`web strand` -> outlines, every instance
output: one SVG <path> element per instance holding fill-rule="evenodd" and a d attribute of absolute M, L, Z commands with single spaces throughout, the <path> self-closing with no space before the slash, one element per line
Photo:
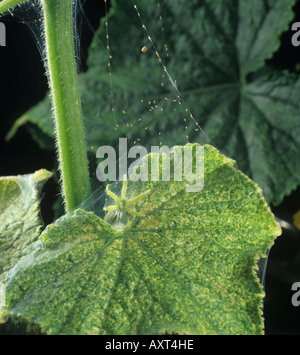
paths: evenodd
<path fill-rule="evenodd" d="M 163 60 L 158 51 L 156 46 L 153 41 L 151 36 L 144 22 L 140 12 L 136 4 L 135 0 L 132 0 L 133 6 L 141 23 L 142 27 L 143 31 L 144 30 L 149 41 L 154 50 L 159 62 L 160 63 L 172 86 L 174 91 L 176 94 L 179 101 L 178 104 L 181 105 L 184 101 L 184 100 L 179 90 L 175 80 L 174 81 L 168 70 Z M 212 144 L 212 145 L 216 146 L 212 140 L 201 127 L 188 107 L 185 107 L 185 110 L 188 114 L 189 118 L 193 121 L 196 126 L 196 131 L 201 131 L 204 135 Z M 160 5 L 159 3 L 160 15 L 160 17 L 161 25 L 163 21 L 161 11 Z M 190 137 L 186 136 L 187 141 L 189 142 L 189 138 Z M 164 33 L 164 27 L 162 27 L 163 29 L 163 35 Z M 165 49 L 167 49 L 166 44 L 165 45 Z"/>

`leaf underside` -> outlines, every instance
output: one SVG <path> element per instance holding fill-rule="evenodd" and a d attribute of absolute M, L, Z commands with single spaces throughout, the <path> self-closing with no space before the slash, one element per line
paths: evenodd
<path fill-rule="evenodd" d="M 39 170 L 35 174 L 0 178 L 0 194 L 1 198 L 0 211 L 0 283 L 3 282 L 8 271 L 23 257 L 31 253 L 37 246 L 37 242 L 42 225 L 40 218 L 39 205 L 40 204 L 39 193 L 45 182 L 50 178 L 51 174 L 45 170 Z"/>

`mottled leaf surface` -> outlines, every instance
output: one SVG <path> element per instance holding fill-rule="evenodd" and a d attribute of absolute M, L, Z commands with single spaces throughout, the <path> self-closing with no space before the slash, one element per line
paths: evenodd
<path fill-rule="evenodd" d="M 41 237 L 42 247 L 20 262 L 12 271 L 6 287 L 6 312 L 21 316 L 29 321 L 35 321 L 47 334 L 152 334 L 164 332 L 172 332 L 194 334 L 261 334 L 263 330 L 261 311 L 263 291 L 255 273 L 257 259 L 264 255 L 276 236 L 280 235 L 280 229 L 261 194 L 261 190 L 246 176 L 234 168 L 234 161 L 227 159 L 211 146 L 205 146 L 204 158 L 205 174 L 204 188 L 199 192 L 186 192 L 187 181 L 154 182 L 128 181 L 127 199 L 149 192 L 133 206 L 140 216 L 134 216 L 121 210 L 121 219 L 112 224 L 108 224 L 91 212 L 77 210 L 73 214 L 65 216 L 46 228 Z M 128 223 L 122 226 L 122 217 L 128 218 Z M 173 172 L 174 161 L 171 155 L 171 167 Z M 194 164 L 198 157 L 194 151 Z M 143 164 L 150 164 L 146 157 Z"/>
<path fill-rule="evenodd" d="M 37 242 L 40 232 L 42 224 L 39 214 L 39 193 L 43 185 L 49 178 L 52 174 L 44 170 L 39 170 L 35 174 L 0 178 L 0 261 L 0 282 L 4 280 L 6 274 L 21 258 L 31 253 L 37 246 Z"/>

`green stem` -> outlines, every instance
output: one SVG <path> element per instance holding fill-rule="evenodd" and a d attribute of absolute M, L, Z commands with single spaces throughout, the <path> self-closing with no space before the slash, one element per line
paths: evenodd
<path fill-rule="evenodd" d="M 48 73 L 50 84 L 54 112 L 58 151 L 60 166 L 62 177 L 63 193 L 66 210 L 70 211 L 79 206 L 83 201 L 89 197 L 91 193 L 85 140 L 80 98 L 79 93 L 75 56 L 73 32 L 72 0 L 43 0 L 44 22 Z"/>
<path fill-rule="evenodd" d="M 22 4 L 20 3 L 27 1 L 25 0 L 2 0 L 4 1 L 0 2 L 0 14 L 9 10 L 10 9 L 11 9 L 17 5 Z"/>

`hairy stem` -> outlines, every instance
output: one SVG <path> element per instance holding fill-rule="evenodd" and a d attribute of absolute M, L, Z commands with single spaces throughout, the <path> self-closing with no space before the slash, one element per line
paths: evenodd
<path fill-rule="evenodd" d="M 79 206 L 91 193 L 85 140 L 79 91 L 75 57 L 73 31 L 72 0 L 43 0 L 44 23 L 47 59 L 47 67 L 54 112 L 58 151 L 62 181 L 63 193 L 66 211 L 70 211 Z"/>
<path fill-rule="evenodd" d="M 10 9 L 11 9 L 17 5 L 22 4 L 20 3 L 27 1 L 25 0 L 4 0 L 0 2 L 0 13 L 2 13 L 8 11 Z"/>

